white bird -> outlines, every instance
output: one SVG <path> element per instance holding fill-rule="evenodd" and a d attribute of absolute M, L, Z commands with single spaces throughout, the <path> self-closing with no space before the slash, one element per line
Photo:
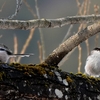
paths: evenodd
<path fill-rule="evenodd" d="M 87 58 L 85 68 L 85 73 L 91 76 L 95 77 L 99 77 L 100 75 L 100 48 L 98 47 L 99 48 L 94 48 L 91 52 L 91 53 Z"/>
<path fill-rule="evenodd" d="M 6 46 L 4 44 L 0 44 L 0 62 L 7 63 L 9 59 L 9 58 L 14 57 L 20 56 L 23 57 L 29 57 L 31 55 L 35 55 L 31 53 L 32 54 L 13 54 L 11 50 Z"/>

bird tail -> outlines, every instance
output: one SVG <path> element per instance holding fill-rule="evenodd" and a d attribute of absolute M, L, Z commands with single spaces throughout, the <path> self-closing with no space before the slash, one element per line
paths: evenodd
<path fill-rule="evenodd" d="M 9 56 L 12 57 L 18 57 L 16 56 L 26 57 L 33 56 L 35 54 L 31 53 L 29 54 L 13 54 Z"/>

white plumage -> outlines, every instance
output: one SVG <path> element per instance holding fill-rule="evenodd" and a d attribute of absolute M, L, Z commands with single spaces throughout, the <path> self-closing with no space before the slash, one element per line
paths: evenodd
<path fill-rule="evenodd" d="M 10 57 L 9 57 L 5 51 L 0 51 L 0 62 L 4 62 L 7 63 Z"/>
<path fill-rule="evenodd" d="M 0 48 L 0 62 L 7 63 L 10 57 L 16 57 L 17 56 L 26 57 L 24 56 L 29 57 L 31 55 L 35 55 L 31 53 L 32 54 L 13 54 L 11 50 L 6 46 L 4 44 L 0 44 L 1 45 Z"/>
<path fill-rule="evenodd" d="M 91 54 L 87 57 L 85 68 L 85 73 L 94 77 L 99 77 L 100 75 L 100 48 L 95 48 L 92 52 L 91 50 Z"/>

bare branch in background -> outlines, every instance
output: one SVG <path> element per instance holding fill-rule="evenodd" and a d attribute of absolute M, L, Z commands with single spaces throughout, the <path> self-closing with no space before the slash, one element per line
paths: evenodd
<path fill-rule="evenodd" d="M 79 55 L 78 56 L 78 72 L 81 72 L 82 60 L 81 56 L 82 58 L 82 49 L 80 43 L 78 46 Z M 78 32 L 80 32 L 82 30 L 83 26 L 83 24 L 80 24 L 79 29 L 78 27 Z"/>
<path fill-rule="evenodd" d="M 42 50 L 43 54 L 42 52 L 43 55 L 42 58 L 42 62 L 44 60 L 46 55 L 45 54 L 45 50 L 44 39 L 42 29 L 39 28 L 40 37 L 41 41 Z M 40 19 L 40 16 L 38 4 L 37 0 L 35 0 L 35 6 L 38 19 Z"/>
<path fill-rule="evenodd" d="M 81 59 L 82 56 L 81 56 L 82 55 L 82 49 L 80 44 L 78 45 L 78 51 L 80 52 L 78 54 L 80 54 L 78 55 L 78 72 L 81 72 L 81 65 L 82 65 L 82 60 Z M 79 2 L 79 0 L 76 0 L 77 3 L 77 6 L 79 11 L 78 13 L 79 15 L 82 15 L 82 11 L 84 7 L 84 2 L 85 2 L 85 0 L 83 1 L 82 6 L 81 3 Z M 78 32 L 80 32 L 82 29 L 83 26 L 82 24 L 80 24 L 79 28 L 78 28 Z M 81 5 L 81 6 L 80 5 Z"/>
<path fill-rule="evenodd" d="M 36 43 L 38 43 L 39 53 L 39 57 L 40 63 L 43 62 L 43 58 L 42 60 L 43 56 L 42 52 L 43 54 L 42 47 L 39 41 Z"/>
<path fill-rule="evenodd" d="M 38 42 L 39 51 L 40 57 L 39 55 L 40 62 L 44 61 L 42 60 L 45 59 L 45 49 L 44 44 L 43 33 L 41 29 L 39 27 L 40 36 L 41 42 L 41 46 L 39 45 L 40 43 Z M 30 6 L 26 0 L 23 0 L 25 4 L 34 17 L 35 18 L 41 19 L 40 18 L 39 9 L 38 5 L 37 0 L 35 0 L 35 4 L 36 12 L 38 14 L 35 14 L 33 10 Z M 42 49 L 40 54 L 40 47 Z M 42 56 L 41 54 L 42 52 Z"/>
<path fill-rule="evenodd" d="M 30 32 L 29 36 L 26 41 L 23 47 L 21 52 L 20 53 L 20 54 L 24 54 L 32 38 L 34 33 L 35 28 L 34 28 L 30 30 Z M 20 55 L 17 60 L 17 62 L 20 62 L 21 58 Z"/>
<path fill-rule="evenodd" d="M 3 19 L 5 20 L 1 19 L 0 20 L 0 29 L 21 29 L 26 30 L 31 29 L 36 27 L 41 28 L 53 28 L 60 27 L 70 24 L 86 23 L 88 23 L 99 22 L 100 20 L 100 15 L 84 15 L 82 16 L 69 16 L 65 18 L 51 19 L 38 19 L 23 21 L 25 20 L 11 20 Z"/>
<path fill-rule="evenodd" d="M 89 0 L 85 0 L 85 5 L 83 14 L 85 14 L 83 15 L 89 14 L 91 1 Z M 90 52 L 89 42 L 88 38 L 85 42 L 87 50 L 87 56 L 89 56 Z M 83 28 L 85 28 L 87 25 L 88 24 L 83 24 Z"/>
<path fill-rule="evenodd" d="M 34 12 L 32 8 L 30 6 L 26 0 L 23 0 L 23 1 L 27 7 L 28 9 L 34 17 L 35 18 L 37 18 L 37 16 Z"/>
<path fill-rule="evenodd" d="M 71 31 L 73 27 L 73 24 L 71 24 L 65 36 L 64 35 L 64 40 L 63 38 L 62 43 L 69 37 L 70 34 L 71 36 Z"/>
<path fill-rule="evenodd" d="M 97 16 L 99 13 L 99 6 L 98 5 L 94 5 L 94 11 Z M 95 46 L 97 47 L 98 46 L 99 34 L 96 34 L 95 39 Z"/>
<path fill-rule="evenodd" d="M 14 52 L 12 53 L 17 54 L 18 52 L 18 42 L 17 37 L 14 33 Z M 16 58 L 15 57 L 11 57 L 9 62 L 11 63 L 16 62 Z"/>
<path fill-rule="evenodd" d="M 78 64 L 78 72 L 81 72 L 82 60 L 82 48 L 80 44 L 78 46 L 79 53 L 78 60 L 79 63 Z"/>
<path fill-rule="evenodd" d="M 16 0 L 16 6 L 15 13 L 7 18 L 5 19 L 13 19 L 18 13 L 22 4 L 22 0 Z"/>
<path fill-rule="evenodd" d="M 4 7 L 6 3 L 6 1 L 5 1 L 2 6 L 0 10 L 1 13 L 2 11 L 2 10 Z"/>
<path fill-rule="evenodd" d="M 17 54 L 18 52 L 18 40 L 16 35 L 14 35 L 14 54 Z"/>

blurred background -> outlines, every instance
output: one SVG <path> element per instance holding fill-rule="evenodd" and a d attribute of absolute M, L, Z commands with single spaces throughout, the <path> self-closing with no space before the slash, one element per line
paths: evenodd
<path fill-rule="evenodd" d="M 21 59 L 20 62 L 24 64 L 30 64 L 28 63 L 36 64 L 40 63 L 41 60 L 45 58 L 56 48 L 61 44 L 64 39 L 67 33 L 67 37 L 65 40 L 79 31 L 80 31 L 86 27 L 88 25 L 86 24 L 75 24 L 71 26 L 69 25 L 67 25 L 60 28 L 46 28 L 38 29 L 38 28 L 31 30 L 22 30 L 18 29 L 10 30 L 5 29 L 5 30 L 0 29 L 0 43 L 4 43 L 6 45 L 15 53 L 23 53 L 21 52 L 28 53 L 34 53 L 34 56 L 32 56 L 28 58 L 26 57 Z M 100 1 L 98 0 L 23 0 L 23 2 L 20 10 L 16 17 L 12 18 L 15 20 L 30 20 L 38 18 L 53 19 L 65 17 L 70 16 L 82 15 L 93 14 L 99 14 L 100 10 L 99 8 L 100 4 Z M 92 49 L 97 46 L 100 46 L 100 39 L 99 34 L 90 38 L 86 41 L 82 43 L 66 58 L 64 60 L 60 65 L 60 68 L 65 71 L 70 72 L 76 73 L 80 71 L 83 72 L 84 72 L 84 67 L 87 56 Z M 16 0 L 0 0 L 0 18 L 6 18 L 11 15 L 15 12 L 16 4 Z M 44 56 L 42 57 L 41 49 L 41 45 L 43 47 L 42 52 L 44 52 Z M 37 12 L 40 15 L 38 16 L 37 17 Z M 24 46 L 24 51 L 22 51 L 23 49 Z M 18 48 L 17 49 L 17 50 L 14 49 Z M 42 42 L 41 40 L 42 38 Z"/>

